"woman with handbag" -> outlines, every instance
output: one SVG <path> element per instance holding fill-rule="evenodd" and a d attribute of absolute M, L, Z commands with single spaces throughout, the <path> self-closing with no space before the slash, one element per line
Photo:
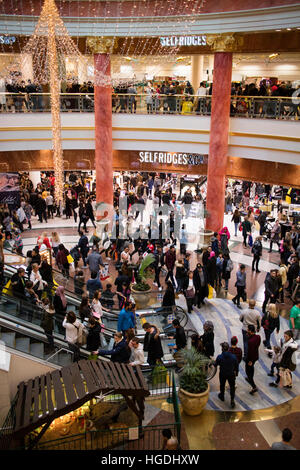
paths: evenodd
<path fill-rule="evenodd" d="M 103 310 L 107 312 L 109 312 L 109 310 L 102 306 L 101 301 L 100 303 L 101 296 L 101 292 L 100 290 L 96 290 L 94 294 L 94 296 L 91 305 L 92 314 L 100 323 L 103 315 Z"/>
<path fill-rule="evenodd" d="M 66 339 L 68 343 L 69 348 L 73 353 L 73 362 L 78 362 L 80 358 L 80 346 L 84 344 L 84 338 L 86 331 L 82 323 L 76 317 L 75 313 L 73 311 L 69 311 L 65 317 L 62 325 L 66 331 Z"/>
<path fill-rule="evenodd" d="M 188 313 L 192 313 L 192 309 L 194 304 L 195 304 L 195 295 L 196 293 L 193 280 L 193 271 L 189 271 L 188 276 L 184 281 L 183 289 L 186 300 L 188 311 Z"/>
<path fill-rule="evenodd" d="M 275 303 L 270 303 L 262 319 L 262 326 L 264 329 L 265 335 L 265 339 L 263 343 L 266 348 L 271 349 L 270 339 L 271 335 L 275 329 L 277 330 L 277 334 L 278 334 L 280 330 L 280 326 L 279 313 L 277 310 L 276 305 Z"/>
<path fill-rule="evenodd" d="M 59 244 L 58 251 L 56 259 L 58 267 L 62 272 L 63 276 L 69 278 L 69 271 L 70 265 L 68 260 L 69 252 L 64 246 L 63 244 Z"/>
<path fill-rule="evenodd" d="M 32 265 L 32 269 L 29 280 L 33 283 L 33 289 L 36 294 L 37 294 L 39 299 L 41 300 L 44 289 L 47 285 L 47 282 L 43 280 L 41 274 L 39 270 L 39 266 L 36 262 Z"/>

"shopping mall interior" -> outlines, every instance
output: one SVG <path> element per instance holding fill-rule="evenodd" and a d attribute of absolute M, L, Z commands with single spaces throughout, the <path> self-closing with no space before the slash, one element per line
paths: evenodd
<path fill-rule="evenodd" d="M 295 0 L 87 0 L 13 0 L 0 3 L 0 450 L 64 450 L 137 451 L 292 450 L 300 448 L 299 422 L 300 412 L 300 334 L 300 4 Z"/>

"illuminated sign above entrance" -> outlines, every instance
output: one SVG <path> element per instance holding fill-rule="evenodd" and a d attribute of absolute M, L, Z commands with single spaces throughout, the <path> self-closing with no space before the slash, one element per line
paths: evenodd
<path fill-rule="evenodd" d="M 205 35 L 201 36 L 178 36 L 164 37 L 160 37 L 161 46 L 165 47 L 186 46 L 204 46 L 207 44 Z"/>
<path fill-rule="evenodd" d="M 8 36 L 0 35 L 0 44 L 6 44 L 10 45 L 16 42 L 16 37 L 14 36 Z"/>
<path fill-rule="evenodd" d="M 139 161 L 142 163 L 158 163 L 174 165 L 199 165 L 207 163 L 207 155 L 191 154 L 187 153 L 183 153 L 148 151 L 140 151 L 139 154 Z"/>

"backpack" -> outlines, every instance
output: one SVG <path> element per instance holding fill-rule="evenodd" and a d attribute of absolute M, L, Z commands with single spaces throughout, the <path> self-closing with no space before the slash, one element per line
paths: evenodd
<path fill-rule="evenodd" d="M 226 270 L 227 272 L 231 272 L 232 271 L 234 266 L 233 267 L 233 263 L 231 259 L 229 259 L 226 266 Z"/>
<path fill-rule="evenodd" d="M 297 360 L 297 355 L 298 347 L 293 353 L 290 359 L 289 369 L 290 371 L 294 371 L 296 370 Z"/>

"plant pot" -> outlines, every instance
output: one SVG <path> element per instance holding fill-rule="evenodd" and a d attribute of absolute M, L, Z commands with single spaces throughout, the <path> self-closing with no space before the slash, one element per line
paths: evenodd
<path fill-rule="evenodd" d="M 214 232 L 210 230 L 204 229 L 205 230 L 200 230 L 199 235 L 198 249 L 199 248 L 204 248 L 204 249 L 211 245 L 211 238 L 214 234 Z"/>
<path fill-rule="evenodd" d="M 207 384 L 208 386 L 206 391 L 198 394 L 194 394 L 187 391 L 181 388 L 179 388 L 178 394 L 183 410 L 187 415 L 192 416 L 196 416 L 200 414 L 205 407 L 209 397 L 210 386 Z"/>
<path fill-rule="evenodd" d="M 149 305 L 151 298 L 151 289 L 149 286 L 149 290 L 145 291 L 141 291 L 135 290 L 134 286 L 132 286 L 131 289 L 132 293 L 136 306 L 137 309 L 141 309 L 145 308 Z"/>

